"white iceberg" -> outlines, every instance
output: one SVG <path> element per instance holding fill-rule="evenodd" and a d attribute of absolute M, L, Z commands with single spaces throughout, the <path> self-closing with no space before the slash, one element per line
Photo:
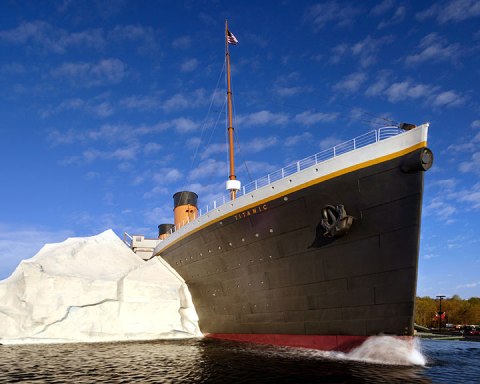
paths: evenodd
<path fill-rule="evenodd" d="M 187 287 L 181 277 L 161 259 L 155 258 L 145 262 L 132 252 L 110 229 L 96 236 L 81 238 L 70 238 L 61 243 L 45 245 L 34 257 L 22 261 L 10 277 L 0 282 L 0 343 L 83 342 L 158 339 L 201 336 L 196 313 Z"/>

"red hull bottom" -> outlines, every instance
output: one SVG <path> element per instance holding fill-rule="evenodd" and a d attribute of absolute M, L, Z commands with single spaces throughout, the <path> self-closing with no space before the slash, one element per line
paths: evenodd
<path fill-rule="evenodd" d="M 297 335 L 275 334 L 231 334 L 211 333 L 205 335 L 205 337 L 217 339 L 245 342 L 260 344 L 265 344 L 313 349 L 328 351 L 333 351 L 348 352 L 362 344 L 369 336 L 326 335 Z M 413 338 L 412 336 L 398 336 L 398 338 L 409 340 Z"/>

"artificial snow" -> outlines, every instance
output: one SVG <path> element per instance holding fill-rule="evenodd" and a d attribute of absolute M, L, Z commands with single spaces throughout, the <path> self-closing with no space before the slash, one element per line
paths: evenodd
<path fill-rule="evenodd" d="M 45 245 L 34 257 L 22 261 L 10 277 L 0 282 L 0 343 L 6 344 L 25 343 L 117 341 L 191 337 L 202 336 L 198 327 L 198 318 L 188 289 L 183 280 L 167 263 L 155 257 L 145 262 L 132 252 L 110 229 L 96 236 L 81 238 L 70 238 L 61 243 Z"/>

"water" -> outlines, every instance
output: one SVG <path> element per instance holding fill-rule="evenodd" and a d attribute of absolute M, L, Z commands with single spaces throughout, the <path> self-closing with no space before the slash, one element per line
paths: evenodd
<path fill-rule="evenodd" d="M 184 340 L 82 344 L 30 345 L 0 345 L 0 382 L 46 383 L 62 383 L 66 382 L 85 383 L 107 382 L 112 383 L 225 383 L 396 383 L 480 383 L 480 343 L 470 342 L 421 340 L 414 350 L 395 339 L 387 338 L 373 345 L 365 345 L 360 350 L 347 354 L 246 344 L 215 340 L 189 339 Z"/>

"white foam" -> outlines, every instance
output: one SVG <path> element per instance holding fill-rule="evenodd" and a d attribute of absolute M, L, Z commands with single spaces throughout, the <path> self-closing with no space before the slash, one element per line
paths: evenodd
<path fill-rule="evenodd" d="M 410 340 L 389 336 L 375 336 L 369 338 L 361 345 L 343 356 L 338 356 L 348 360 L 363 361 L 373 363 L 393 365 L 418 365 L 423 366 L 427 363 L 419 348 L 419 345 L 416 339 Z"/>
<path fill-rule="evenodd" d="M 111 341 L 190 337 L 201 336 L 197 316 L 188 289 L 181 278 L 157 258 L 145 262 L 132 252 L 112 231 L 108 230 L 96 236 L 81 238 L 70 238 L 61 243 L 45 245 L 34 257 L 22 261 L 10 277 L 0 282 L 0 344 L 24 343 Z"/>

